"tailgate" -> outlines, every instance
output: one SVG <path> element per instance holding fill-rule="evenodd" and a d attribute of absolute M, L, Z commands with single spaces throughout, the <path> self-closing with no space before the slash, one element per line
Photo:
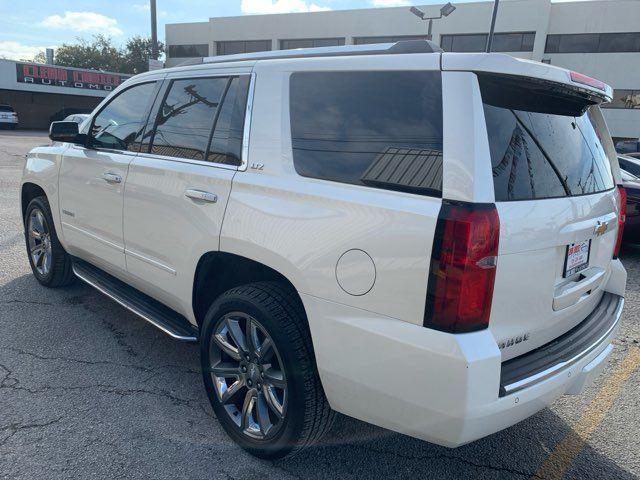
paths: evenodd
<path fill-rule="evenodd" d="M 478 74 L 489 143 L 496 206 L 500 221 L 499 253 L 489 327 L 501 349 L 503 360 L 508 360 L 545 344 L 572 329 L 588 316 L 601 300 L 608 278 L 617 238 L 618 222 L 618 194 L 612 174 L 612 162 L 616 162 L 613 146 L 598 106 L 591 99 L 566 89 L 554 90 L 529 79 Z"/>

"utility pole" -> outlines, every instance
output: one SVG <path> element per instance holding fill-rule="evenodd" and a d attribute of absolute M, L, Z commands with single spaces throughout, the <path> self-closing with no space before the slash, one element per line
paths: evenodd
<path fill-rule="evenodd" d="M 152 54 L 151 55 L 152 59 L 157 60 L 158 58 L 158 53 L 157 30 L 156 5 L 156 0 L 150 0 L 151 25 Z"/>
<path fill-rule="evenodd" d="M 487 53 L 490 53 L 492 48 L 493 39 L 495 27 L 496 20 L 499 4 L 499 0 L 494 0 L 494 4 L 493 8 L 492 17 L 490 28 L 490 31 L 487 38 L 486 49 L 485 49 Z"/>

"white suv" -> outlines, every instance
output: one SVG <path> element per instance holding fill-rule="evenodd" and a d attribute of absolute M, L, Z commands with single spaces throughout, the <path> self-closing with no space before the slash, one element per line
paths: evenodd
<path fill-rule="evenodd" d="M 12 106 L 8 105 L 0 104 L 0 127 L 5 126 L 13 130 L 17 127 L 19 122 L 17 114 Z"/>
<path fill-rule="evenodd" d="M 74 122 L 55 122 L 49 133 L 55 144 L 30 151 L 22 180 L 22 206 L 28 252 L 34 275 L 44 286 L 63 286 L 78 277 L 178 340 L 200 342 L 204 383 L 215 414 L 231 437 L 251 453 L 266 458 L 280 457 L 316 442 L 329 427 L 335 411 L 441 445 L 458 446 L 508 427 L 540 410 L 562 394 L 577 393 L 604 367 L 621 315 L 627 274 L 617 257 L 624 220 L 624 190 L 616 186 L 620 174 L 614 148 L 597 104 L 611 99 L 612 88 L 594 79 L 552 66 L 496 54 L 445 54 L 426 41 L 285 51 L 211 58 L 196 64 L 142 74 L 127 81 L 100 104 L 79 132 Z"/>

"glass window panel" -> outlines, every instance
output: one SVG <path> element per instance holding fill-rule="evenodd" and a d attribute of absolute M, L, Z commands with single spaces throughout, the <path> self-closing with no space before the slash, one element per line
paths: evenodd
<path fill-rule="evenodd" d="M 431 195 L 440 195 L 442 186 L 442 100 L 440 72 L 391 72 L 324 72 L 294 73 L 291 78 L 290 100 L 293 156 L 295 168 L 300 175 L 321 179 Z"/>
<path fill-rule="evenodd" d="M 453 36 L 452 51 L 455 52 L 481 52 L 485 51 L 486 46 L 487 34 L 472 34 L 468 35 L 457 35 Z"/>
<path fill-rule="evenodd" d="M 218 104 L 228 82 L 228 78 L 212 78 L 183 79 L 173 81 L 169 91 L 158 113 L 151 149 L 152 153 L 169 156 L 199 160 L 203 160 L 213 124 Z"/>
<path fill-rule="evenodd" d="M 601 52 L 640 52 L 640 33 L 604 33 L 600 35 L 600 41 L 598 51 Z"/>
<path fill-rule="evenodd" d="M 207 160 L 212 162 L 233 165 L 241 165 L 241 160 L 242 142 L 246 105 L 249 83 L 249 76 L 242 76 L 237 78 L 234 78 L 224 99 L 220 113 L 215 126 L 215 130 L 212 137 Z"/>
<path fill-rule="evenodd" d="M 135 151 L 139 151 L 139 138 L 145 122 L 145 117 L 150 104 L 153 100 L 153 94 L 155 90 L 155 82 L 133 86 L 117 95 L 95 118 L 92 124 L 90 135 L 92 147 Z"/>

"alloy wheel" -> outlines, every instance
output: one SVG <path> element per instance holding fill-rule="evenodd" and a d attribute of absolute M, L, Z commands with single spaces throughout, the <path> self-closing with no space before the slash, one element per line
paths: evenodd
<path fill-rule="evenodd" d="M 254 439 L 263 440 L 275 435 L 284 423 L 287 407 L 287 380 L 279 353 L 272 339 L 261 324 L 254 318 L 242 312 L 230 312 L 219 320 L 210 341 L 210 373 L 218 399 L 233 422 L 243 434 Z"/>
<path fill-rule="evenodd" d="M 34 208 L 30 213 L 27 226 L 27 232 L 29 248 L 29 253 L 34 266 L 38 273 L 43 277 L 47 275 L 51 269 L 52 259 L 52 252 L 51 237 L 48 225 L 43 213 L 39 208 Z"/>

